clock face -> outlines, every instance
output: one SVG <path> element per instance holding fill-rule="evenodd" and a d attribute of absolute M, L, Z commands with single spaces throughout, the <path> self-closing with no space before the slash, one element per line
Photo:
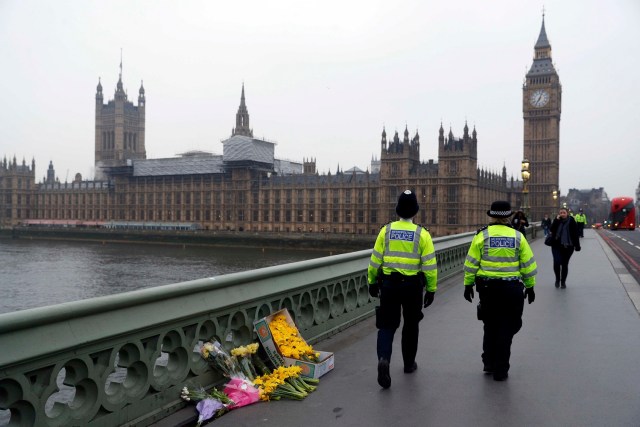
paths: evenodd
<path fill-rule="evenodd" d="M 537 89 L 539 90 L 534 91 L 531 96 L 530 99 L 530 104 L 535 107 L 541 107 L 545 106 L 548 102 L 549 100 L 549 96 L 548 92 L 542 89 Z"/>

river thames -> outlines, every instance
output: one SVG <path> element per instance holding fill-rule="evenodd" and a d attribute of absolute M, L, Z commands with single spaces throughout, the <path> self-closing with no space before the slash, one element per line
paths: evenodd
<path fill-rule="evenodd" d="M 230 248 L 195 246 L 119 243 L 32 240 L 20 239 L 0 239 L 0 313 L 4 313 L 102 296 L 169 284 L 328 256 L 328 252 L 320 251 L 247 248 Z"/>

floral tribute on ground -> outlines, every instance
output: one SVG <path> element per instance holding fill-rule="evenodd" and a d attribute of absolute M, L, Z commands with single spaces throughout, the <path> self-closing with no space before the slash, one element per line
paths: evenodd
<path fill-rule="evenodd" d="M 289 324 L 284 314 L 280 313 L 273 318 L 269 324 L 270 330 L 278 349 L 283 356 L 315 363 L 319 361 L 320 354 L 313 349 L 311 345 L 307 344 L 300 334 L 296 327 Z"/>
<path fill-rule="evenodd" d="M 201 348 L 200 353 L 210 366 L 229 380 L 221 392 L 214 387 L 208 394 L 203 388 L 195 389 L 183 388 L 181 396 L 184 400 L 197 403 L 196 408 L 199 414 L 197 426 L 208 420 L 218 417 L 231 410 L 257 402 L 283 399 L 302 400 L 315 390 L 320 380 L 301 376 L 302 369 L 298 366 L 284 367 L 280 366 L 271 371 L 257 354 L 259 346 L 258 342 L 234 348 L 229 353 L 225 350 L 220 342 L 214 340 L 206 343 Z M 303 357 L 318 357 L 308 345 L 301 339 L 302 344 L 297 343 L 295 337 L 298 333 L 296 329 L 290 327 L 287 323 L 287 328 L 280 328 L 279 333 L 286 348 L 294 348 Z"/>

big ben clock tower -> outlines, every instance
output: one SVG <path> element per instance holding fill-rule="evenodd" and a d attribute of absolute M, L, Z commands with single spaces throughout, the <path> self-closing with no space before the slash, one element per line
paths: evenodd
<path fill-rule="evenodd" d="M 530 179 L 528 183 L 530 214 L 531 219 L 535 221 L 541 220 L 544 214 L 552 214 L 557 209 L 553 197 L 553 191 L 559 190 L 559 144 L 562 89 L 559 78 L 552 61 L 550 44 L 546 34 L 544 18 L 544 13 L 539 36 L 534 48 L 534 57 L 532 66 L 526 75 L 523 92 L 524 146 L 524 158 L 530 161 Z"/>

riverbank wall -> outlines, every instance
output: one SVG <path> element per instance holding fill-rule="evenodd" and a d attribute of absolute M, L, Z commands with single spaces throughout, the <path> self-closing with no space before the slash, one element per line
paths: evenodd
<path fill-rule="evenodd" d="M 0 229 L 0 239 L 61 240 L 92 241 L 116 243 L 156 244 L 207 246 L 228 247 L 249 247 L 279 249 L 297 249 L 329 251 L 337 254 L 373 248 L 376 236 L 370 235 L 357 235 L 318 233 L 281 233 L 230 231 L 161 231 L 139 230 L 116 230 L 85 228 L 16 227 Z"/>

